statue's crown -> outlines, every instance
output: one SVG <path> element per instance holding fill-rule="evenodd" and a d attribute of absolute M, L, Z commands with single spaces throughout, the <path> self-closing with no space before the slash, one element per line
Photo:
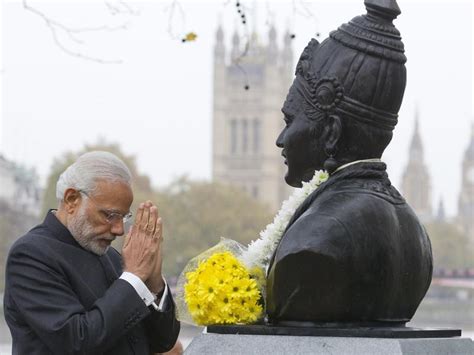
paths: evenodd
<path fill-rule="evenodd" d="M 366 15 L 357 16 L 330 33 L 330 37 L 321 43 L 313 38 L 303 52 L 297 65 L 295 85 L 313 110 L 321 112 L 337 112 L 344 116 L 384 129 L 393 130 L 397 122 L 398 113 L 402 100 L 406 82 L 406 76 L 404 46 L 401 40 L 400 33 L 391 22 L 401 13 L 395 0 L 366 0 L 365 4 L 367 11 Z"/>

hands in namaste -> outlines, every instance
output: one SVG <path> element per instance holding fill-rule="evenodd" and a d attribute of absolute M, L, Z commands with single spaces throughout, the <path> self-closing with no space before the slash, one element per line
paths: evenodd
<path fill-rule="evenodd" d="M 164 285 L 161 272 L 162 266 L 162 230 L 163 232 L 162 220 L 159 216 L 158 209 L 150 200 L 140 204 L 137 210 L 135 221 L 125 238 L 122 250 L 122 254 L 124 265 L 124 271 L 131 272 L 142 280 L 150 290 L 151 292 L 158 293 L 163 289 Z"/>

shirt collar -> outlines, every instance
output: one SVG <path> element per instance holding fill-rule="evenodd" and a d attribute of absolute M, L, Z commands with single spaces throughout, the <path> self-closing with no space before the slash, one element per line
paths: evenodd
<path fill-rule="evenodd" d="M 366 159 L 354 161 L 350 162 L 339 167 L 331 174 L 333 174 L 346 168 L 352 165 L 358 164 L 361 163 L 380 163 L 382 162 L 380 158 L 373 158 L 369 159 Z"/>
<path fill-rule="evenodd" d="M 72 235 L 65 225 L 57 218 L 54 212 L 58 210 L 52 209 L 48 211 L 43 223 L 52 233 L 55 238 L 65 243 L 73 245 L 82 248 L 77 242 Z"/>

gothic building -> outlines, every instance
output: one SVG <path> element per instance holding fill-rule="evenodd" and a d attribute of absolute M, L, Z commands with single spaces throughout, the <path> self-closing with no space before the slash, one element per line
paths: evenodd
<path fill-rule="evenodd" d="M 462 166 L 462 172 L 461 189 L 458 201 L 458 217 L 460 229 L 469 239 L 474 246 L 474 124 L 472 125 L 470 141 L 464 155 Z"/>
<path fill-rule="evenodd" d="M 430 177 L 424 159 L 423 145 L 419 131 L 419 124 L 418 111 L 415 114 L 415 126 L 409 150 L 409 158 L 407 166 L 403 174 L 402 181 L 402 194 L 410 205 L 414 210 L 422 222 L 426 223 L 433 219 L 433 216 L 431 200 L 431 192 Z"/>
<path fill-rule="evenodd" d="M 253 33 L 248 43 L 242 43 L 238 34 L 234 31 L 230 52 L 226 48 L 223 29 L 219 27 L 216 33 L 216 43 L 214 49 L 214 92 L 213 115 L 213 180 L 231 184 L 242 188 L 255 198 L 266 204 L 273 211 L 278 210 L 281 202 L 288 197 L 290 189 L 283 180 L 286 170 L 280 149 L 275 146 L 275 142 L 284 124 L 280 110 L 293 78 L 293 57 L 290 34 L 286 34 L 282 43 L 277 42 L 277 33 L 273 26 L 269 31 L 267 44 L 263 46 L 256 33 Z"/>

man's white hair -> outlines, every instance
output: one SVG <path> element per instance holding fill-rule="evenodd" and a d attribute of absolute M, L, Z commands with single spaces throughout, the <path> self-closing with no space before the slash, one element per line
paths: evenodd
<path fill-rule="evenodd" d="M 113 182 L 123 182 L 131 185 L 131 174 L 128 168 L 123 161 L 113 154 L 105 151 L 92 151 L 82 155 L 59 176 L 56 187 L 56 198 L 62 202 L 66 189 L 71 188 L 88 193 L 93 193 L 99 180 L 105 180 Z"/>

